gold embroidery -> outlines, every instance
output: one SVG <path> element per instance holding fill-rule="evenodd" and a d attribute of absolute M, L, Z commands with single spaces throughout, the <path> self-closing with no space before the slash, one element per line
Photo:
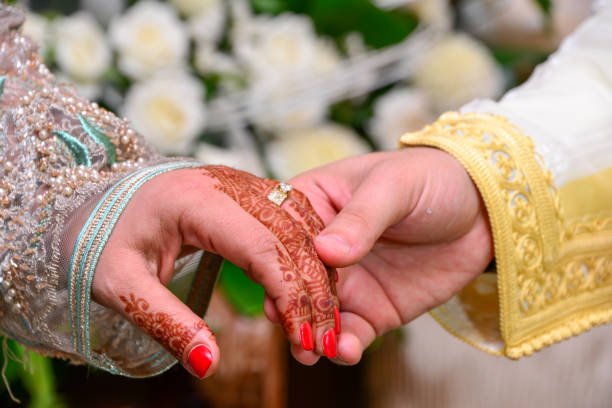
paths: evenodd
<path fill-rule="evenodd" d="M 447 113 L 435 123 L 419 132 L 404 135 L 401 140 L 404 145 L 427 145 L 445 150 L 458 159 L 465 167 L 481 192 L 490 217 L 494 240 L 498 279 L 500 329 L 505 345 L 504 353 L 512 359 L 527 355 L 545 346 L 612 320 L 612 217 L 569 220 L 564 219 L 559 197 L 550 172 L 536 153 L 532 141 L 502 117 L 492 115 Z"/>

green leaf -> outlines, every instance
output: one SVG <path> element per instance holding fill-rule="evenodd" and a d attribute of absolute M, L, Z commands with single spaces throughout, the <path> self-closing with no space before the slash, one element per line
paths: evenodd
<path fill-rule="evenodd" d="M 418 20 L 415 15 L 408 12 L 395 10 L 389 11 L 383 10 L 377 7 L 368 0 L 307 0 L 303 1 L 293 0 L 287 0 L 288 8 L 294 12 L 307 14 L 311 17 L 316 28 L 319 33 L 338 39 L 352 32 L 362 33 L 365 43 L 375 48 L 382 48 L 402 41 L 411 33 L 418 24 Z"/>
<path fill-rule="evenodd" d="M 22 381 L 29 392 L 31 399 L 28 408 L 34 408 L 62 407 L 65 406 L 60 400 L 55 390 L 55 379 L 51 360 L 34 352 L 29 352 L 29 362 L 30 370 L 23 370 L 21 377 Z"/>
<path fill-rule="evenodd" d="M 254 11 L 258 13 L 277 14 L 283 11 L 287 10 L 287 3 L 283 0 L 251 0 L 251 5 Z"/>
<path fill-rule="evenodd" d="M 535 0 L 535 1 L 537 5 L 547 17 L 551 17 L 552 7 L 552 1 L 550 0 Z"/>
<path fill-rule="evenodd" d="M 6 376 L 9 384 L 13 384 L 19 379 L 29 395 L 28 398 L 29 402 L 27 406 L 30 408 L 54 408 L 65 407 L 55 389 L 55 376 L 53 370 L 51 359 L 42 356 L 32 351 L 26 351 L 24 347 L 18 343 L 12 340 L 8 340 L 8 348 L 15 358 L 25 361 L 25 365 L 10 359 L 7 362 Z M 2 360 L 8 357 L 2 352 Z M 21 398 L 21 395 L 15 396 Z"/>
<path fill-rule="evenodd" d="M 240 268 L 230 262 L 225 261 L 222 268 L 219 279 L 219 285 L 228 300 L 239 313 L 248 316 L 256 316 L 263 314 L 264 289 L 259 285 L 250 280 Z"/>

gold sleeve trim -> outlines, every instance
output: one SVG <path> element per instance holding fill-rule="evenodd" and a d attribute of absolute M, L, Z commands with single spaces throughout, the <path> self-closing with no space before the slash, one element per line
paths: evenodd
<path fill-rule="evenodd" d="M 463 164 L 479 189 L 488 212 L 493 233 L 497 271 L 497 288 L 499 299 L 499 328 L 503 345 L 503 353 L 510 358 L 520 358 L 551 344 L 612 320 L 612 221 L 596 218 L 565 221 L 558 194 L 551 174 L 535 151 L 532 140 L 504 118 L 496 115 L 446 113 L 432 125 L 418 132 L 404 135 L 401 139 L 402 146 L 426 145 L 447 151 Z"/>

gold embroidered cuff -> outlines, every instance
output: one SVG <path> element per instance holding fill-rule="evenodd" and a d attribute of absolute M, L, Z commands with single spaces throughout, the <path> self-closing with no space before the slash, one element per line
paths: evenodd
<path fill-rule="evenodd" d="M 441 149 L 451 154 L 464 165 L 481 193 L 489 215 L 494 239 L 497 274 L 497 287 L 490 285 L 491 275 L 486 273 L 449 302 L 433 312 L 435 318 L 452 333 L 479 348 L 495 354 L 503 354 L 511 358 L 520 358 L 551 344 L 612 320 L 612 243 L 593 240 L 585 247 L 590 237 L 572 232 L 575 228 L 564 222 L 558 196 L 551 174 L 535 151 L 532 140 L 503 117 L 484 114 L 469 114 L 447 113 L 432 125 L 418 132 L 404 135 L 401 139 L 402 146 L 425 145 Z"/>

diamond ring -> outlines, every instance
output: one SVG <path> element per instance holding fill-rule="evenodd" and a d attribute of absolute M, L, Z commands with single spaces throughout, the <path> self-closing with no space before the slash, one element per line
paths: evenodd
<path fill-rule="evenodd" d="M 294 189 L 290 184 L 284 183 L 280 183 L 268 194 L 267 198 L 274 203 L 280 207 L 284 201 L 288 196 L 289 192 Z"/>

